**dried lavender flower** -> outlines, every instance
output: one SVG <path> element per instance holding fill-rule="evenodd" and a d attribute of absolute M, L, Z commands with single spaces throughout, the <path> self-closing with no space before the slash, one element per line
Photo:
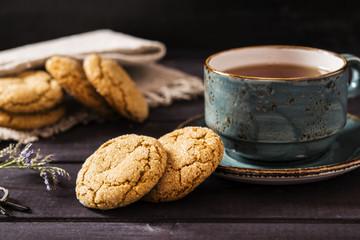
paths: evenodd
<path fill-rule="evenodd" d="M 5 148 L 0 151 L 0 169 L 8 169 L 12 168 L 25 169 L 31 169 L 40 172 L 40 175 L 44 180 L 47 190 L 51 190 L 53 187 L 55 188 L 58 181 L 58 176 L 66 177 L 70 181 L 70 175 L 63 169 L 56 167 L 48 165 L 49 162 L 53 161 L 52 155 L 48 155 L 44 157 L 42 157 L 39 149 L 35 152 L 29 148 L 33 145 L 31 143 L 27 144 L 20 152 L 21 143 L 17 143 L 16 145 L 12 144 Z"/>

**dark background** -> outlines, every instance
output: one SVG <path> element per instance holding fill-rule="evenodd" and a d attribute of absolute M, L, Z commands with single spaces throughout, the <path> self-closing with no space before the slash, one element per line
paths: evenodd
<path fill-rule="evenodd" d="M 189 0 L 176 1 L 164 0 L 103 0 L 97 1 L 75 0 L 71 1 L 57 0 L 46 1 L 36 0 L 14 0 L 0 2 L 0 50 L 6 49 L 30 43 L 102 28 L 107 28 L 144 38 L 158 40 L 164 42 L 169 50 L 168 57 L 173 56 L 177 57 L 190 55 L 203 57 L 216 51 L 230 48 L 254 45 L 275 44 L 301 45 L 322 48 L 338 52 L 349 52 L 360 55 L 360 1 L 327 1 L 273 0 L 263 1 Z"/>

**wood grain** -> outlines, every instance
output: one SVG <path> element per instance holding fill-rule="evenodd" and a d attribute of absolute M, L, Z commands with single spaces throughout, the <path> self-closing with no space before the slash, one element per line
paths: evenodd
<path fill-rule="evenodd" d="M 187 196 L 177 201 L 166 203 L 157 204 L 139 201 L 126 207 L 105 211 L 88 209 L 79 203 L 75 195 L 75 182 L 77 173 L 81 166 L 80 163 L 55 164 L 69 172 L 72 178 L 70 181 L 63 180 L 55 191 L 46 191 L 42 180 L 36 172 L 20 170 L 1 170 L 1 185 L 9 189 L 11 198 L 31 207 L 32 213 L 15 212 L 16 221 L 62 221 L 66 220 L 73 221 L 109 221 L 132 222 L 265 222 L 269 223 L 274 222 L 302 221 L 307 223 L 316 221 L 326 223 L 331 222 L 360 223 L 360 192 L 357 185 L 360 181 L 360 169 L 354 171 L 339 177 L 325 181 L 298 185 L 278 186 L 256 185 L 229 181 L 213 175 Z M 0 217 L 0 222 L 9 220 Z"/>
<path fill-rule="evenodd" d="M 144 239 L 196 239 L 200 240 L 205 239 L 269 239 L 290 239 L 294 240 L 301 239 L 356 239 L 360 234 L 360 224 L 340 224 L 332 223 L 319 225 L 312 223 L 308 224 L 300 223 L 273 224 L 263 223 L 199 223 L 195 224 L 187 223 L 127 223 L 109 222 L 105 223 L 99 222 L 35 222 L 31 223 L 0 223 L 0 230 L 2 239 L 73 239 Z"/>

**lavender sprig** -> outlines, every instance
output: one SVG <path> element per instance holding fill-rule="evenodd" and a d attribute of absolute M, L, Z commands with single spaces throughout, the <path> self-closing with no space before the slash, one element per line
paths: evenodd
<path fill-rule="evenodd" d="M 12 144 L 5 148 L 0 151 L 0 169 L 8 169 L 12 168 L 25 169 L 31 169 L 40 172 L 40 175 L 44 180 L 47 190 L 52 190 L 50 189 L 55 188 L 58 181 L 58 176 L 64 177 L 70 180 L 70 176 L 64 169 L 57 167 L 50 166 L 49 164 L 53 159 L 52 155 L 48 155 L 44 157 L 42 157 L 39 150 L 35 152 L 29 148 L 33 145 L 28 143 L 21 151 L 20 148 L 21 144 L 17 143 L 16 145 Z M 52 186 L 51 182 L 53 183 L 53 188 Z"/>

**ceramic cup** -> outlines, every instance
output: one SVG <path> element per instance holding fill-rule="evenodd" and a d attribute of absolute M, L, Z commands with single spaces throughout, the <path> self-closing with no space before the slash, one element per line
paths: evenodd
<path fill-rule="evenodd" d="M 337 134 L 344 126 L 346 122 L 347 106 L 347 97 L 354 97 L 360 94 L 359 79 L 360 59 L 350 54 L 340 55 L 329 51 L 305 47 L 289 46 L 258 46 L 234 49 L 220 52 L 211 56 L 206 60 L 204 72 L 205 94 L 205 124 L 219 134 L 223 141 L 228 155 L 235 159 L 245 158 L 267 161 L 292 161 L 306 158 L 310 159 L 326 151 L 333 142 Z M 271 78 L 244 76 L 227 73 L 227 69 L 242 66 L 271 63 L 300 65 L 319 69 L 320 74 L 309 77 Z"/>

